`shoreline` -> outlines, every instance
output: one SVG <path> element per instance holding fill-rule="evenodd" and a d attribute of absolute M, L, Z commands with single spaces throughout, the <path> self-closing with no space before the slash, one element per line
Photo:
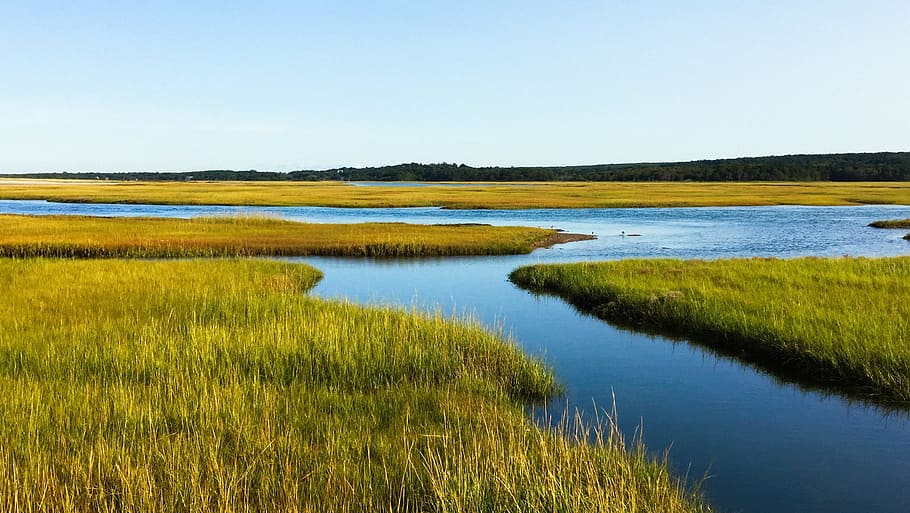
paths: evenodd
<path fill-rule="evenodd" d="M 753 365 L 775 376 L 888 406 L 910 407 L 910 368 L 900 356 L 888 356 L 900 347 L 900 332 L 881 328 L 889 323 L 884 317 L 869 320 L 874 313 L 830 298 L 839 297 L 834 283 L 845 276 L 875 276 L 881 281 L 885 272 L 895 280 L 906 273 L 909 256 L 874 259 L 804 258 L 775 260 L 733 259 L 706 262 L 698 260 L 634 260 L 581 264 L 524 265 L 510 273 L 509 280 L 531 293 L 557 296 L 587 314 L 636 331 L 683 339 Z M 721 295 L 705 284 L 714 279 L 733 283 L 735 291 L 745 283 L 765 283 L 738 294 Z M 854 311 L 851 321 L 859 323 L 853 331 L 843 332 L 843 325 L 829 322 L 831 311 Z M 849 286 L 853 294 L 842 295 L 862 304 L 880 289 L 863 281 L 855 281 L 866 285 L 862 290 Z M 811 293 L 790 297 L 808 286 L 797 277 L 804 275 L 828 279 L 832 290 L 817 284 Z M 887 344 L 868 346 L 860 342 L 867 337 L 894 341 L 896 348 Z M 798 329 L 808 323 L 814 326 L 809 332 Z M 899 330 L 891 318 L 892 330 Z M 764 306 L 754 307 L 757 300 Z M 763 321 L 767 316 L 775 322 Z M 867 329 L 874 325 L 880 330 Z"/>
<path fill-rule="evenodd" d="M 590 235 L 565 233 L 552 229 L 476 224 L 453 224 L 431 225 L 396 223 L 327 224 L 298 222 L 266 217 L 204 217 L 190 218 L 51 216 L 0 214 L 0 230 L 4 235 L 0 243 L 0 257 L 133 258 L 223 257 L 238 256 L 318 256 L 392 258 L 507 255 L 527 254 L 537 249 L 596 237 Z"/>

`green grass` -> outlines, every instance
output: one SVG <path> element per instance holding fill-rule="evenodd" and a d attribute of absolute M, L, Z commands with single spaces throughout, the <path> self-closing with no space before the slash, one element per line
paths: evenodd
<path fill-rule="evenodd" d="M 706 509 L 636 444 L 627 446 L 608 422 L 599 427 L 570 421 L 555 429 L 538 428 L 525 417 L 521 404 L 550 397 L 559 390 L 550 369 L 521 353 L 514 344 L 472 322 L 387 308 L 371 308 L 310 298 L 303 294 L 321 275 L 309 266 L 254 260 L 172 261 L 1 259 L 0 274 L 0 511 L 146 511 L 150 512 L 331 511 L 529 511 L 685 512 Z"/>
<path fill-rule="evenodd" d="M 644 260 L 522 267 L 511 273 L 510 280 L 529 290 L 559 295 L 584 310 L 624 325 L 686 336 L 770 368 L 797 375 L 814 383 L 835 385 L 854 392 L 876 396 L 885 400 L 910 400 L 910 278 L 910 257 L 873 259 L 741 259 L 714 261 Z"/>
<path fill-rule="evenodd" d="M 554 230 L 519 227 L 497 227 L 482 225 L 412 225 L 400 223 L 313 224 L 261 217 L 217 217 L 186 219 L 144 218 L 109 218 L 70 216 L 29 216 L 0 214 L 0 256 L 13 257 L 199 257 L 222 256 L 303 256 L 307 255 L 391 257 L 522 254 L 546 245 L 589 237 L 558 233 Z"/>
<path fill-rule="evenodd" d="M 760 182 L 737 183 L 625 182 L 547 182 L 502 185 L 478 183 L 467 186 L 393 186 L 357 187 L 341 182 L 117 182 L 22 180 L 0 180 L 0 199 L 42 199 L 61 202 L 220 205 L 328 206 L 337 207 L 403 207 L 436 206 L 459 209 L 487 208 L 498 209 L 718 206 L 902 204 L 910 204 L 910 182 L 790 182 L 782 183 Z"/>

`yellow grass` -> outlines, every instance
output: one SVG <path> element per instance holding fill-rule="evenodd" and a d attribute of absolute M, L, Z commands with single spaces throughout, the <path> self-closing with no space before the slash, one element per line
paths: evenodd
<path fill-rule="evenodd" d="M 536 208 L 576 208 L 779 205 L 783 204 L 806 205 L 910 204 L 910 182 L 873 182 L 701 183 L 655 182 L 639 183 L 617 182 L 581 183 L 575 182 L 493 185 L 481 183 L 457 187 L 436 186 L 420 187 L 356 187 L 339 182 L 102 182 L 95 184 L 88 182 L 63 183 L 56 181 L 0 180 L 0 199 L 40 199 L 71 202 L 174 204 L 370 207 L 442 206 L 448 208 L 484 208 L 507 209 Z"/>
<path fill-rule="evenodd" d="M 471 322 L 386 308 L 366 307 L 308 298 L 304 293 L 321 275 L 309 266 L 254 260 L 175 261 L 0 259 L 0 512 L 381 512 L 385 511 L 486 512 L 544 511 L 682 513 L 707 510 L 698 499 L 681 490 L 662 463 L 652 461 L 638 444 L 628 448 L 609 423 L 590 433 L 580 423 L 553 430 L 536 427 L 522 413 L 522 401 L 547 398 L 556 391 L 553 374 L 539 361 L 526 357 L 513 343 Z"/>
<path fill-rule="evenodd" d="M 186 219 L 148 218 L 107 218 L 72 216 L 42 216 L 0 215 L 0 256 L 124 257 L 238 256 L 263 255 L 303 256 L 312 255 L 388 257 L 511 254 L 527 253 L 538 247 L 556 242 L 557 238 L 567 236 L 548 229 L 475 225 L 412 225 L 400 223 L 310 224 L 263 217 L 217 217 Z"/>

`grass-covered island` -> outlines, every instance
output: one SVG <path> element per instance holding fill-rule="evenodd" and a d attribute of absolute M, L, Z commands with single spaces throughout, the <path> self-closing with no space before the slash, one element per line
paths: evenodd
<path fill-rule="evenodd" d="M 520 254 L 553 244 L 593 238 L 589 235 L 568 234 L 549 229 L 479 225 L 415 225 L 400 223 L 314 224 L 263 217 L 210 217 L 187 219 L 157 218 L 111 218 L 72 216 L 33 216 L 0 214 L 0 257 L 199 257 L 222 256 L 338 256 L 405 257 Z"/>
<path fill-rule="evenodd" d="M 360 187 L 344 182 L 177 182 L 16 180 L 0 179 L 0 199 L 90 203 L 127 203 L 193 205 L 319 206 L 334 207 L 422 207 L 437 206 L 453 209 L 615 208 L 629 207 L 769 206 L 774 205 L 816 205 L 910 204 L 910 182 L 576 182 L 492 183 L 448 184 L 425 184 L 421 186 L 387 185 Z"/>
<path fill-rule="evenodd" d="M 910 219 L 900 219 L 898 220 L 888 220 L 876 221 L 869 224 L 870 227 L 880 228 L 887 229 L 910 229 Z M 902 238 L 910 241 L 910 232 Z"/>
<path fill-rule="evenodd" d="M 522 404 L 552 396 L 559 389 L 550 370 L 501 337 L 469 322 L 385 308 L 364 307 L 306 297 L 304 293 L 321 275 L 309 266 L 258 260 L 167 261 L 0 259 L 0 511 L 142 511 L 146 512 L 321 511 L 470 511 L 685 512 L 706 510 L 699 500 L 682 491 L 663 465 L 648 458 L 638 445 L 626 449 L 616 433 L 608 429 L 589 443 L 589 432 L 540 429 L 524 416 Z"/>
<path fill-rule="evenodd" d="M 896 220 L 885 220 L 875 221 L 869 224 L 870 227 L 886 229 L 910 229 L 910 219 L 900 219 Z"/>
<path fill-rule="evenodd" d="M 585 311 L 623 325 L 684 336 L 772 369 L 799 376 L 811 383 L 833 385 L 886 400 L 910 401 L 910 276 L 910 257 L 871 259 L 862 258 L 740 259 L 714 261 L 646 260 L 531 266 L 516 269 L 509 277 L 515 283 L 532 291 L 558 295 Z"/>

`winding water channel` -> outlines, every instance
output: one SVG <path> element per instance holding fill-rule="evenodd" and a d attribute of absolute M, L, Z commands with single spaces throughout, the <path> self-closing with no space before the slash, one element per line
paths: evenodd
<path fill-rule="evenodd" d="M 395 303 L 472 314 L 487 325 L 502 326 L 527 352 L 543 356 L 554 368 L 567 394 L 548 410 L 557 416 L 565 406 L 591 413 L 594 408 L 611 408 L 615 396 L 621 428 L 630 435 L 643 425 L 644 441 L 655 452 L 670 447 L 670 461 L 677 471 L 697 478 L 708 473 L 703 489 L 711 503 L 722 511 L 765 512 L 910 512 L 910 407 L 887 407 L 780 380 L 750 366 L 714 354 L 688 343 L 626 331 L 579 313 L 559 299 L 535 296 L 508 283 L 506 274 L 519 265 L 540 262 L 562 262 L 642 257 L 714 258 L 754 256 L 910 255 L 910 242 L 900 239 L 906 232 L 867 228 L 869 221 L 910 217 L 910 207 L 880 206 L 844 207 L 782 207 L 464 211 L 429 208 L 406 209 L 258 208 L 178 206 L 57 204 L 39 201 L 0 201 L 0 213 L 183 217 L 254 212 L 313 222 L 391 221 L 417 223 L 479 223 L 552 227 L 583 233 L 597 233 L 599 239 L 543 249 L 524 256 L 403 260 L 300 258 L 324 271 L 325 278 L 314 290 L 315 295 L 372 303 Z M 642 236 L 621 237 L 622 231 Z"/>

